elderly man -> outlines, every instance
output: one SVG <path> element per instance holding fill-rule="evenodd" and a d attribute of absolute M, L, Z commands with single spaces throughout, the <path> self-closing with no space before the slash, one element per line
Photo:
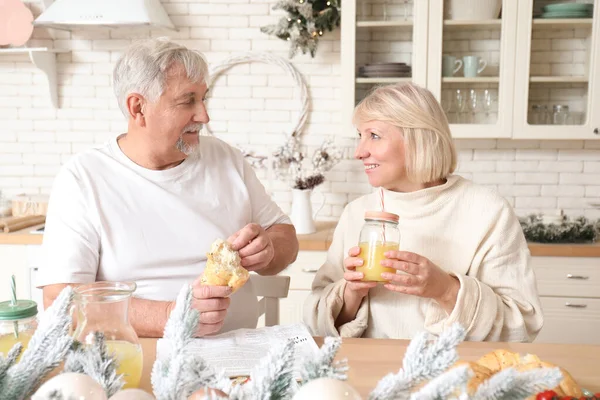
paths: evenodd
<path fill-rule="evenodd" d="M 133 44 L 123 55 L 114 68 L 114 89 L 120 108 L 128 120 L 127 131 L 104 145 L 73 157 L 61 170 L 55 180 L 48 211 L 43 247 L 45 255 L 38 286 L 43 287 L 44 303 L 48 307 L 65 286 L 100 281 L 136 281 L 137 287 L 130 309 L 130 321 L 140 337 L 160 337 L 180 289 L 186 282 L 193 285 L 194 307 L 200 311 L 199 336 L 245 327 L 256 327 L 258 315 L 257 299 L 249 282 L 232 296 L 229 287 L 200 285 L 200 278 L 211 243 L 218 238 L 228 239 L 239 253 L 244 267 L 263 275 L 277 274 L 296 259 L 298 245 L 294 228 L 289 219 L 271 199 L 240 152 L 214 137 L 199 136 L 199 131 L 209 120 L 205 104 L 208 67 L 201 54 L 165 39 L 153 39 Z"/>

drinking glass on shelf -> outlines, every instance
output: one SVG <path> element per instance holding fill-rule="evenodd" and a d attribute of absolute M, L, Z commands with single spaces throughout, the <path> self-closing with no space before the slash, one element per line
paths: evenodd
<path fill-rule="evenodd" d="M 453 103 L 452 92 L 448 91 L 443 91 L 442 94 L 441 104 L 449 123 L 452 123 L 451 117 L 452 107 Z"/>
<path fill-rule="evenodd" d="M 408 19 L 409 11 L 409 0 L 404 0 L 404 19 L 406 22 L 409 18 Z"/>
<path fill-rule="evenodd" d="M 384 0 L 383 5 L 383 20 L 386 21 L 389 19 L 389 8 L 391 1 L 389 0 Z"/>
<path fill-rule="evenodd" d="M 466 106 L 466 100 L 464 92 L 460 89 L 455 90 L 455 98 L 454 96 L 455 106 L 456 104 L 455 110 L 457 114 L 457 119 L 456 123 L 462 123 L 462 120 L 461 115 L 464 111 Z"/>
<path fill-rule="evenodd" d="M 476 113 L 478 110 L 478 99 L 477 92 L 474 88 L 469 91 L 469 98 L 468 107 L 471 113 L 471 117 L 469 122 L 474 123 L 476 118 Z"/>
<path fill-rule="evenodd" d="M 482 106 L 484 113 L 485 111 L 486 118 L 488 118 L 491 111 L 492 111 L 493 101 L 491 91 L 487 89 L 485 89 L 483 93 L 483 99 Z"/>
<path fill-rule="evenodd" d="M 558 125 L 566 125 L 569 113 L 569 107 L 566 105 L 554 105 L 553 108 L 553 124 Z"/>

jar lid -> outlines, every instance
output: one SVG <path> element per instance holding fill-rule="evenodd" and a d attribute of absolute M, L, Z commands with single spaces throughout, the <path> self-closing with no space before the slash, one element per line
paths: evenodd
<path fill-rule="evenodd" d="M 36 315 L 38 311 L 36 302 L 31 300 L 17 300 L 16 304 L 12 306 L 11 301 L 0 302 L 0 321 L 15 320 L 32 317 Z"/>
<path fill-rule="evenodd" d="M 399 220 L 399 216 L 396 214 L 380 211 L 366 211 L 365 214 L 364 218 L 366 219 L 377 220 L 382 220 L 397 223 Z"/>
<path fill-rule="evenodd" d="M 555 111 L 569 110 L 569 106 L 567 105 L 554 105 L 553 108 L 554 112 Z"/>

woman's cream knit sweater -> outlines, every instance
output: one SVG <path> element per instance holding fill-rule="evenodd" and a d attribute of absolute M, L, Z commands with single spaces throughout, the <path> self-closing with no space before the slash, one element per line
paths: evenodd
<path fill-rule="evenodd" d="M 449 315 L 433 300 L 389 291 L 379 284 L 363 301 L 355 319 L 336 329 L 334 323 L 343 305 L 343 294 L 345 286 L 343 261 L 350 248 L 357 245 L 365 211 L 379 209 L 379 197 L 377 193 L 366 195 L 350 203 L 345 209 L 336 228 L 326 261 L 317 273 L 312 286 L 312 292 L 304 305 L 304 320 L 315 335 L 338 335 L 349 337 L 399 338 L 408 339 L 425 329 L 436 335 L 452 323 L 459 322 L 467 329 L 467 341 L 533 341 L 544 323 L 534 273 L 529 264 L 530 254 L 518 220 L 511 207 L 504 199 L 491 190 L 477 185 L 456 175 L 451 175 L 444 184 L 410 193 L 384 191 L 386 211 L 400 215 L 400 249 L 422 255 L 460 280 L 460 289 L 455 308 Z"/>

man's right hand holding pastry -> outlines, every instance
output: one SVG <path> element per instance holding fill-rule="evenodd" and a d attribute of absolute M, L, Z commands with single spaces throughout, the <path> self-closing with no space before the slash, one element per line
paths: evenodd
<path fill-rule="evenodd" d="M 230 303 L 230 298 L 228 297 L 232 292 L 232 288 L 228 286 L 223 286 L 203 285 L 199 277 L 192 285 L 192 297 L 193 295 L 192 307 L 199 311 L 200 314 L 198 327 L 195 336 L 200 337 L 218 333 L 222 328 Z"/>

